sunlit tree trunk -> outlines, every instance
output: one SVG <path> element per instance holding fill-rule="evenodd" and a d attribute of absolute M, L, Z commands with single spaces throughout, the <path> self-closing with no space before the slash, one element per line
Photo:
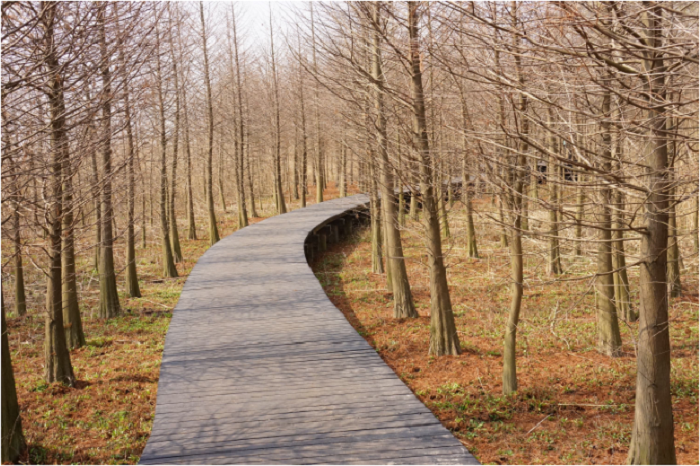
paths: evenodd
<path fill-rule="evenodd" d="M 550 153 L 547 170 L 547 183 L 549 190 L 549 202 L 550 206 L 549 213 L 549 236 L 549 273 L 552 275 L 558 275 L 563 272 L 561 263 L 561 259 L 559 243 L 559 227 L 557 215 L 559 208 L 558 191 L 559 175 L 559 166 L 557 160 L 559 145 L 556 136 L 550 132 L 548 136 L 549 148 Z M 554 123 L 552 107 L 548 107 L 548 124 L 551 128 Z M 534 180 L 535 185 L 538 180 Z"/>
<path fill-rule="evenodd" d="M 507 195 L 510 214 L 510 222 L 511 232 L 509 244 L 511 275 L 511 302 L 505 331 L 502 380 L 503 384 L 503 394 L 509 394 L 514 392 L 518 389 L 516 363 L 516 340 L 523 293 L 523 254 L 521 224 L 523 209 L 522 205 L 524 184 L 523 175 L 527 169 L 526 153 L 529 146 L 525 141 L 520 139 L 517 155 L 509 157 L 512 163 L 508 169 L 507 182 L 512 191 Z M 529 136 L 529 122 L 526 116 L 528 108 L 528 97 L 523 93 L 519 93 L 518 100 L 518 112 L 520 116 L 520 135 Z M 520 87 L 524 89 L 524 77 L 518 44 L 519 40 L 515 32 L 512 37 L 516 76 Z M 516 2 L 511 2 L 511 13 L 513 31 L 518 29 L 518 15 Z"/>
<path fill-rule="evenodd" d="M 220 240 L 214 207 L 213 192 L 213 174 L 212 170 L 213 160 L 214 130 L 214 120 L 211 85 L 207 44 L 207 35 L 204 16 L 203 4 L 200 0 L 200 14 L 202 33 L 201 33 L 204 63 L 204 76 L 206 88 L 206 98 L 208 130 L 208 143 L 206 159 L 206 177 L 205 182 L 207 209 L 209 221 L 209 242 L 212 246 Z"/>
<path fill-rule="evenodd" d="M 281 158 L 281 134 L 280 111 L 280 106 L 278 82 L 274 46 L 274 37 L 272 25 L 272 11 L 270 7 L 270 29 L 272 74 L 274 101 L 275 121 L 275 144 L 274 151 L 275 189 L 277 204 L 277 210 L 278 214 L 283 214 L 287 212 L 286 204 L 282 187 Z"/>
<path fill-rule="evenodd" d="M 172 30 L 174 26 L 171 22 L 169 30 L 169 45 L 172 64 L 175 100 L 175 125 L 173 131 L 173 156 L 171 166 L 171 174 L 168 204 L 168 214 L 170 233 L 171 248 L 174 262 L 179 263 L 183 261 L 183 257 L 179 237 L 179 233 L 177 225 L 176 207 L 175 209 L 177 194 L 177 169 L 179 154 L 179 145 L 180 123 L 181 110 L 180 105 L 180 86 L 178 69 L 174 43 L 172 36 Z"/>
<path fill-rule="evenodd" d="M 132 130 L 132 121 L 130 95 L 129 77 L 126 70 L 126 62 L 123 50 L 123 46 L 120 39 L 119 46 L 119 55 L 121 67 L 124 74 L 123 79 L 123 90 L 125 123 L 127 135 L 127 175 L 128 179 L 127 208 L 127 239 L 126 290 L 128 295 L 133 298 L 141 297 L 136 266 L 135 247 L 135 237 L 134 216 L 136 191 L 134 167 L 134 161 L 136 157 L 133 131 Z M 117 11 L 118 4 L 114 4 L 115 11 Z"/>
<path fill-rule="evenodd" d="M 111 140 L 112 136 L 111 119 L 112 85 L 112 78 L 110 68 L 109 53 L 106 40 L 105 23 L 106 4 L 100 4 L 97 17 L 98 31 L 98 37 L 101 55 L 100 70 L 102 81 L 102 134 L 101 138 L 102 152 L 102 217 L 101 221 L 102 241 L 100 255 L 100 302 L 98 315 L 102 318 L 113 318 L 121 313 L 117 290 L 113 251 L 114 238 L 113 232 L 112 179 L 112 155 Z"/>
<path fill-rule="evenodd" d="M 47 248 L 49 255 L 48 267 L 49 273 L 47 282 L 44 351 L 45 355 L 44 368 L 45 382 L 59 382 L 72 386 L 75 381 L 70 355 L 66 342 L 63 322 L 62 301 L 62 274 L 61 245 L 63 208 L 62 204 L 63 198 L 62 188 L 64 160 L 68 158 L 69 145 L 66 130 L 66 110 L 64 97 L 62 68 L 55 50 L 54 34 L 57 18 L 57 10 L 62 7 L 60 3 L 42 2 L 41 6 L 42 14 L 41 20 L 45 53 L 44 61 L 48 72 L 48 87 L 47 94 L 50 109 L 51 153 L 49 188 L 50 201 L 47 207 L 48 241 Z"/>
<path fill-rule="evenodd" d="M 429 353 L 435 356 L 460 354 L 461 350 L 452 310 L 442 249 L 437 199 L 433 179 L 431 155 L 428 139 L 425 106 L 420 59 L 419 6 L 418 2 L 408 2 L 408 24 L 410 43 L 411 97 L 413 107 L 412 122 L 415 146 L 419 153 L 420 175 L 420 188 L 423 204 L 423 218 L 430 275 L 431 315 Z"/>
<path fill-rule="evenodd" d="M 405 265 L 396 209 L 396 196 L 394 191 L 393 168 L 389 161 L 387 146 L 387 140 L 386 119 L 383 100 L 385 78 L 383 72 L 380 45 L 380 32 L 374 28 L 372 41 L 371 70 L 373 82 L 372 91 L 374 101 L 376 146 L 378 151 L 379 167 L 381 171 L 381 204 L 383 223 L 383 232 L 386 244 L 387 270 L 388 282 L 393 292 L 395 318 L 418 317 L 411 294 L 410 286 Z M 381 6 L 380 2 L 374 2 L 372 11 L 373 19 L 372 23 L 379 27 Z"/>
<path fill-rule="evenodd" d="M 609 356 L 619 356 L 621 352 L 621 341 L 616 308 L 614 301 L 614 290 L 611 241 L 611 205 L 612 201 L 611 188 L 605 184 L 600 189 L 600 197 L 597 208 L 598 243 L 596 287 L 597 295 L 597 319 L 598 351 Z M 602 111 L 603 120 L 601 124 L 603 151 L 600 166 L 603 172 L 609 173 L 611 169 L 612 150 L 611 119 L 611 93 L 607 90 L 603 96 Z"/>
<path fill-rule="evenodd" d="M 657 104 L 665 101 L 664 62 L 661 51 L 663 30 L 661 24 L 663 6 L 653 3 L 645 13 L 647 26 L 646 36 L 651 50 L 644 61 L 644 65 L 650 79 L 649 102 L 650 133 L 651 139 L 645 162 L 648 193 L 645 198 L 645 229 L 642 233 L 639 295 L 640 299 L 639 328 L 637 352 L 637 378 L 634 422 L 628 458 L 629 464 L 675 464 L 674 427 L 671 391 L 671 347 L 670 343 L 666 268 L 668 240 L 668 164 L 668 154 L 665 107 Z"/>
<path fill-rule="evenodd" d="M 323 167 L 324 160 L 323 143 L 321 136 L 321 130 L 319 112 L 319 94 L 318 81 L 314 86 L 314 110 L 316 133 L 316 142 L 315 146 L 316 152 L 316 203 L 323 202 L 324 198 L 323 192 L 325 187 L 325 183 Z M 311 21 L 313 69 L 317 73 L 316 51 L 315 26 L 313 12 L 313 3 L 310 4 L 311 12 Z"/>
<path fill-rule="evenodd" d="M 161 156 L 160 173 L 160 209 L 162 241 L 163 257 L 163 273 L 165 277 L 177 277 L 178 273 L 174 261 L 169 234 L 169 227 L 167 217 L 167 211 L 169 203 L 167 193 L 167 145 L 165 119 L 165 107 L 163 95 L 160 56 L 160 39 L 158 26 L 156 26 L 156 74 L 159 109 L 160 143 Z"/>

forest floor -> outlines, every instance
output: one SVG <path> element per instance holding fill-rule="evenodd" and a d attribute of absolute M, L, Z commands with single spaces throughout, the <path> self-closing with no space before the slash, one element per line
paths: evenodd
<path fill-rule="evenodd" d="M 459 440 L 484 464 L 625 464 L 634 416 L 636 369 L 634 340 L 637 333 L 637 323 L 620 323 L 625 355 L 612 359 L 596 352 L 595 305 L 590 276 L 595 267 L 595 255 L 589 251 L 581 257 L 568 255 L 570 244 L 564 244 L 564 279 L 581 278 L 573 281 L 553 281 L 546 273 L 546 242 L 531 237 L 525 238 L 525 289 L 517 338 L 518 392 L 510 396 L 501 395 L 502 346 L 509 299 L 509 265 L 507 248 L 500 247 L 498 230 L 476 221 L 480 259 L 467 258 L 462 233 L 463 218 L 459 211 L 450 216 L 452 238 L 446 243 L 449 287 L 462 349 L 461 356 L 429 357 L 429 285 L 425 251 L 418 224 L 410 221 L 402 234 L 413 295 L 420 317 L 416 319 L 393 319 L 391 297 L 386 288 L 386 276 L 371 273 L 370 237 L 367 230 L 329 248 L 312 266 L 330 299 L 409 387 Z M 672 385 L 677 459 L 679 464 L 698 464 L 698 257 L 687 253 L 683 275 L 683 297 L 671 300 Z M 633 306 L 638 304 L 638 270 L 629 270 Z M 690 238 L 684 246 L 692 247 Z"/>
<path fill-rule="evenodd" d="M 115 254 L 122 316 L 105 321 L 96 317 L 99 294 L 99 277 L 92 267 L 94 252 L 88 248 L 92 230 L 88 226 L 76 249 L 86 251 L 77 263 L 80 306 L 87 345 L 70 353 L 77 382 L 74 388 L 44 383 L 44 314 L 45 279 L 40 271 L 25 259 L 25 280 L 27 291 L 28 314 L 19 318 L 13 313 L 12 274 L 3 273 L 3 287 L 8 320 L 8 335 L 24 431 L 29 447 L 19 462 L 33 464 L 136 464 L 149 438 L 155 409 L 158 379 L 165 337 L 172 314 L 188 274 L 209 245 L 206 235 L 206 217 L 198 218 L 198 240 L 185 240 L 185 217 L 182 213 L 179 223 L 182 251 L 185 260 L 177 265 L 179 278 L 162 279 L 161 245 L 157 216 L 149 230 L 147 247 L 142 249 L 137 227 L 137 267 L 142 298 L 128 298 L 124 292 L 124 247 L 122 239 L 116 243 Z M 219 233 L 222 238 L 236 230 L 236 212 L 221 213 L 217 205 Z M 252 224 L 274 215 L 272 202 L 268 197 L 262 204 L 256 203 L 260 217 L 251 219 Z M 9 241 L 3 241 L 3 257 L 11 257 L 12 247 Z M 326 200 L 338 197 L 338 190 L 329 187 L 324 194 Z M 309 204 L 315 203 L 315 188 L 310 187 Z M 299 208 L 299 201 L 288 203 L 289 210 Z"/>

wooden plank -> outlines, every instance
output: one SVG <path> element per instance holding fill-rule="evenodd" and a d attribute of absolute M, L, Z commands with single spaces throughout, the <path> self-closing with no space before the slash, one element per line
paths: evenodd
<path fill-rule="evenodd" d="M 213 246 L 200 258 L 185 284 L 166 337 L 153 431 L 141 459 L 141 464 L 275 464 L 354 463 L 391 464 L 477 464 L 473 457 L 411 392 L 328 299 L 305 260 L 304 243 L 311 232 L 320 231 L 353 209 L 364 209 L 369 199 L 363 194 L 317 204 L 260 222 L 238 231 Z"/>

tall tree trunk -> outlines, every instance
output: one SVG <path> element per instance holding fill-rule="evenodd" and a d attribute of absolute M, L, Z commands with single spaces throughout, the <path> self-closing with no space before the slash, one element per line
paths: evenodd
<path fill-rule="evenodd" d="M 582 185 L 584 181 L 584 175 L 580 175 L 579 178 L 576 189 L 576 204 L 577 208 L 575 218 L 576 225 L 575 230 L 575 256 L 583 256 L 583 227 L 582 225 L 584 217 L 584 204 L 586 201 L 586 196 Z"/>
<path fill-rule="evenodd" d="M 299 174 L 298 170 L 299 160 L 299 136 L 298 125 L 295 124 L 295 130 L 293 146 L 293 168 L 292 195 L 294 200 L 299 200 Z"/>
<path fill-rule="evenodd" d="M 76 280 L 75 249 L 73 192 L 73 167 L 68 154 L 63 161 L 63 206 L 64 212 L 62 230 L 62 269 L 63 288 L 62 292 L 63 320 L 66 338 L 66 343 L 69 349 L 79 348 L 85 345 L 85 339 L 79 305 Z"/>
<path fill-rule="evenodd" d="M 100 301 L 98 314 L 100 318 L 111 318 L 120 315 L 120 307 L 116 283 L 116 276 L 114 264 L 113 247 L 114 240 L 113 233 L 112 176 L 113 176 L 111 162 L 112 153 L 111 142 L 111 108 L 112 96 L 110 64 L 105 31 L 105 22 L 106 4 L 101 4 L 98 8 L 97 22 L 101 56 L 100 69 L 102 80 L 102 145 L 102 173 L 103 177 L 102 190 L 102 241 L 100 255 Z"/>
<path fill-rule="evenodd" d="M 179 239 L 179 233 L 177 225 L 176 207 L 177 189 L 177 168 L 179 152 L 180 114 L 181 116 L 180 99 L 180 85 L 174 43 L 172 35 L 172 30 L 174 26 L 170 23 L 169 34 L 169 45 L 173 71 L 175 102 L 175 125 L 173 131 L 173 155 L 171 167 L 171 175 L 168 208 L 168 213 L 170 233 L 171 248 L 174 262 L 179 263 L 183 261 L 183 256 Z"/>
<path fill-rule="evenodd" d="M 380 208 L 380 202 L 376 182 L 376 168 L 375 168 L 373 151 L 370 149 L 368 153 L 370 157 L 368 163 L 369 167 L 370 203 L 370 217 L 372 272 L 377 274 L 381 274 L 385 273 L 382 248 L 383 241 Z"/>
<path fill-rule="evenodd" d="M 274 45 L 274 40 L 272 20 L 272 10 L 270 7 L 270 29 L 272 68 L 273 89 L 275 114 L 275 131 L 274 164 L 274 173 L 275 191 L 277 203 L 277 213 L 282 214 L 287 213 L 287 210 L 284 195 L 282 188 L 281 157 L 281 133 L 280 110 L 280 106 Z"/>
<path fill-rule="evenodd" d="M 613 268 L 618 271 L 614 274 L 615 294 L 615 298 L 618 316 L 620 316 L 628 322 L 636 321 L 638 317 L 637 313 L 632 309 L 630 300 L 629 281 L 626 267 L 626 256 L 623 238 L 623 230 L 625 226 L 623 213 L 625 205 L 623 195 L 621 191 L 616 189 L 613 193 L 615 210 L 613 216 L 614 223 L 613 224 L 614 229 L 612 233 Z"/>
<path fill-rule="evenodd" d="M 347 144 L 344 138 L 341 142 L 341 151 L 340 158 L 341 156 L 340 165 L 340 172 L 339 174 L 340 180 L 339 197 L 347 197 L 347 176 L 346 172 L 347 166 Z M 402 198 L 404 196 L 401 194 Z"/>
<path fill-rule="evenodd" d="M 163 260 L 163 273 L 165 277 L 173 278 L 179 276 L 174 261 L 169 234 L 169 228 L 167 216 L 168 205 L 169 205 L 167 193 L 167 146 L 165 122 L 165 109 L 162 85 L 162 79 L 160 59 L 160 38 L 158 25 L 156 28 L 156 73 L 159 108 L 161 163 L 160 166 L 160 211 L 162 240 Z"/>
<path fill-rule="evenodd" d="M 396 197 L 394 191 L 393 168 L 389 161 L 387 146 L 387 140 L 386 119 L 383 100 L 385 77 L 382 70 L 380 42 L 380 33 L 377 29 L 380 24 L 380 13 L 381 3 L 375 2 L 373 6 L 373 18 L 372 22 L 375 26 L 372 42 L 372 63 L 373 95 L 375 115 L 375 132 L 381 172 L 381 206 L 384 220 L 383 231 L 386 242 L 387 274 L 391 278 L 387 280 L 392 288 L 394 301 L 394 318 L 418 317 L 413 301 L 405 264 L 396 210 Z"/>
<path fill-rule="evenodd" d="M 5 315 L 4 298 L 0 298 L 1 313 L 2 349 L 2 358 L 1 362 L 2 366 L 1 378 L 2 388 L 2 402 L 1 411 L 2 415 L 1 430 L 2 439 L 1 446 L 1 459 L 2 463 L 16 463 L 26 448 L 26 441 L 23 432 L 19 405 L 17 395 L 16 386 L 9 347 L 8 332 Z"/>
<path fill-rule="evenodd" d="M 307 200 L 308 180 L 307 182 L 308 169 L 307 165 L 308 153 L 308 138 L 306 120 L 303 67 L 299 65 L 299 77 L 298 75 L 299 85 L 300 113 L 302 129 L 302 143 L 301 166 L 301 208 L 306 207 Z M 299 35 L 299 31 L 297 28 L 297 38 L 299 45 L 299 53 L 301 56 L 301 49 Z"/>
<path fill-rule="evenodd" d="M 225 196 L 224 185 L 223 181 L 225 164 L 225 159 L 223 155 L 223 145 L 222 138 L 220 135 L 219 140 L 218 151 L 219 155 L 218 159 L 217 182 L 219 194 L 223 212 L 226 213 L 227 211 Z M 235 157 L 238 154 L 234 154 Z"/>
<path fill-rule="evenodd" d="M 611 188 L 605 184 L 600 189 L 600 196 L 597 215 L 597 222 L 599 230 L 598 241 L 596 289 L 598 295 L 597 302 L 597 317 L 598 351 L 609 356 L 619 356 L 621 352 L 621 340 L 614 297 L 614 290 L 611 242 L 611 213 L 610 208 L 612 200 Z M 601 124 L 603 151 L 600 167 L 606 174 L 611 171 L 612 148 L 611 119 L 611 91 L 606 91 L 603 97 L 602 110 L 603 121 Z"/>
<path fill-rule="evenodd" d="M 9 163 L 9 179 L 11 183 L 11 207 L 12 211 L 11 218 L 11 234 L 14 245 L 15 292 L 15 311 L 18 316 L 22 316 L 26 314 L 26 298 L 22 256 L 21 230 L 20 217 L 20 201 L 21 197 L 19 177 L 17 173 L 17 167 L 16 162 L 12 157 L 12 150 L 7 118 L 3 109 L 2 114 L 3 130 L 2 128 L 3 157 L 6 157 Z"/>
<path fill-rule="evenodd" d="M 670 373 L 671 367 L 666 267 L 668 240 L 668 155 L 665 106 L 657 104 L 665 101 L 665 64 L 660 51 L 663 31 L 661 21 L 663 6 L 654 3 L 645 13 L 647 25 L 646 37 L 651 50 L 644 62 L 650 81 L 650 89 L 646 95 L 653 100 L 648 102 L 651 132 L 650 148 L 646 156 L 646 177 L 649 191 L 645 198 L 645 213 L 646 227 L 642 234 L 640 276 L 640 308 L 637 356 L 637 378 L 634 423 L 628 457 L 628 464 L 675 464 L 674 428 Z"/>
<path fill-rule="evenodd" d="M 318 81 L 315 81 L 314 90 L 314 112 L 316 132 L 316 142 L 315 146 L 316 152 L 316 202 L 321 203 L 324 199 L 325 180 L 323 167 L 324 163 L 324 153 L 323 142 L 321 136 L 321 132 L 319 112 L 319 88 Z M 316 49 L 315 38 L 315 26 L 313 14 L 313 3 L 310 3 L 311 13 L 312 51 L 314 73 L 317 73 Z"/>
<path fill-rule="evenodd" d="M 550 206 L 549 213 L 549 221 L 550 225 L 549 236 L 549 273 L 556 276 L 562 273 L 561 257 L 559 243 L 559 227 L 557 215 L 559 209 L 558 190 L 558 186 L 559 180 L 558 176 L 559 168 L 556 157 L 559 147 L 556 137 L 551 131 L 548 136 L 549 148 L 550 153 L 548 163 L 547 183 L 549 190 L 549 202 Z M 553 111 L 551 107 L 548 107 L 548 124 L 551 128 L 553 124 Z"/>
<path fill-rule="evenodd" d="M 239 57 L 237 30 L 237 25 L 234 6 L 232 6 L 233 41 L 234 47 L 236 71 L 236 85 L 238 101 L 237 109 L 238 113 L 238 147 L 236 169 L 238 213 L 238 226 L 241 228 L 248 226 L 248 217 L 245 193 L 245 146 L 246 142 L 245 121 L 241 76 L 241 65 Z M 253 198 L 251 193 L 251 203 Z"/>
<path fill-rule="evenodd" d="M 54 30 L 57 19 L 57 9 L 62 7 L 60 3 L 42 2 L 42 15 L 41 19 L 44 35 L 45 61 L 49 76 L 47 95 L 49 101 L 51 124 L 51 147 L 52 157 L 50 165 L 51 173 L 49 192 L 51 201 L 47 206 L 47 217 L 49 230 L 47 248 L 49 252 L 49 275 L 47 280 L 44 355 L 45 382 L 59 382 L 72 386 L 75 381 L 70 355 L 66 342 L 63 320 L 62 303 L 62 274 L 61 245 L 63 208 L 62 204 L 63 198 L 62 188 L 64 160 L 68 158 L 69 145 L 66 130 L 66 111 L 64 97 L 62 69 L 57 57 L 54 41 Z"/>
<path fill-rule="evenodd" d="M 101 229 L 102 227 L 101 190 L 100 183 L 100 175 L 97 160 L 97 152 L 93 143 L 89 149 L 91 158 L 92 178 L 92 195 L 94 200 L 95 220 L 95 237 L 94 260 L 94 269 L 99 272 L 100 268 L 100 253 L 102 241 L 101 239 L 102 235 Z M 92 122 L 90 122 L 88 131 L 91 137 L 91 142 L 95 140 L 94 136 L 95 134 L 94 128 L 92 128 Z M 87 100 L 90 101 L 89 95 Z"/>
<path fill-rule="evenodd" d="M 460 354 L 461 350 L 450 299 L 442 250 L 438 207 L 433 179 L 431 155 L 428 139 L 424 96 L 420 61 L 419 6 L 418 2 L 408 2 L 408 24 L 410 43 L 411 95 L 413 107 L 412 121 L 415 147 L 419 149 L 420 177 L 420 187 L 424 213 L 423 217 L 430 276 L 431 308 L 430 341 L 429 353 L 437 356 Z"/>
<path fill-rule="evenodd" d="M 463 134 L 462 139 L 462 171 L 461 175 L 462 179 L 462 200 L 465 207 L 466 225 L 466 248 L 468 257 L 477 258 L 479 257 L 478 253 L 472 208 L 470 178 L 467 168 L 468 160 L 468 147 L 469 143 L 467 133 L 467 129 L 471 128 L 471 121 L 469 116 L 467 103 L 461 79 L 457 82 L 459 83 L 460 98 L 462 117 Z M 451 182 L 448 189 L 452 189 Z"/>
<path fill-rule="evenodd" d="M 258 217 L 255 204 L 255 195 L 253 178 L 251 164 L 252 166 L 252 161 L 250 151 L 250 127 L 246 125 L 246 133 L 244 148 L 247 179 L 247 184 L 248 184 L 251 213 L 250 215 L 255 218 Z M 246 104 L 246 110 L 248 108 Z"/>
<path fill-rule="evenodd" d="M 523 291 L 523 256 L 521 223 L 523 211 L 523 193 L 524 187 L 523 176 L 527 169 L 526 153 L 529 146 L 522 138 L 519 143 L 518 152 L 515 156 L 510 157 L 512 165 L 508 169 L 508 185 L 513 188 L 508 197 L 511 214 L 511 234 L 509 245 L 511 272 L 511 301 L 504 340 L 503 371 L 502 378 L 504 395 L 517 391 L 516 348 L 516 341 Z M 529 135 L 529 123 L 526 114 L 528 107 L 528 100 L 525 94 L 520 92 L 518 102 L 518 111 L 520 115 L 520 134 Z M 512 37 L 515 66 L 517 79 L 521 88 L 525 88 L 517 35 L 513 33 Z M 511 2 L 511 11 L 512 25 L 514 32 L 518 28 L 517 6 L 516 2 Z"/>
<path fill-rule="evenodd" d="M 220 240 L 214 207 L 213 192 L 213 173 L 212 169 L 213 161 L 214 129 L 214 121 L 212 95 L 211 86 L 207 45 L 207 36 L 204 15 L 203 4 L 200 0 L 200 14 L 202 33 L 202 42 L 204 61 L 204 69 L 206 89 L 207 120 L 208 124 L 208 143 L 206 163 L 206 175 L 205 184 L 209 222 L 209 242 L 212 246 Z"/>
<path fill-rule="evenodd" d="M 134 217 L 136 190 L 134 168 L 134 160 L 136 156 L 133 131 L 132 130 L 129 79 L 126 69 L 126 62 L 123 50 L 123 46 L 121 40 L 119 42 L 119 55 L 123 73 L 125 123 L 127 134 L 127 169 L 128 183 L 127 206 L 127 253 L 126 276 L 126 290 L 129 296 L 133 298 L 141 297 L 136 266 L 135 247 L 135 236 Z M 114 4 L 115 8 L 118 8 L 118 4 Z"/>
<path fill-rule="evenodd" d="M 187 240 L 197 240 L 196 227 L 194 212 L 193 187 L 192 184 L 192 163 L 191 148 L 189 134 L 189 128 L 186 92 L 183 87 L 183 111 L 184 123 L 185 145 L 187 171 L 186 175 L 187 209 L 188 226 L 187 231 Z"/>

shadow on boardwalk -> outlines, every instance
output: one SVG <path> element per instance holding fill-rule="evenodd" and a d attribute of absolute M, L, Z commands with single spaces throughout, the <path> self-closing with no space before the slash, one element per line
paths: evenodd
<path fill-rule="evenodd" d="M 343 464 L 360 463 L 469 464 L 477 462 L 409 390 L 328 299 L 305 259 L 304 243 L 310 231 L 327 220 L 364 205 L 368 200 L 363 194 L 318 204 L 261 222 L 232 234 L 208 250 L 191 272 L 174 313 L 166 339 L 152 433 L 141 459 L 141 464 L 184 463 L 228 464 L 233 463 L 328 463 Z"/>

